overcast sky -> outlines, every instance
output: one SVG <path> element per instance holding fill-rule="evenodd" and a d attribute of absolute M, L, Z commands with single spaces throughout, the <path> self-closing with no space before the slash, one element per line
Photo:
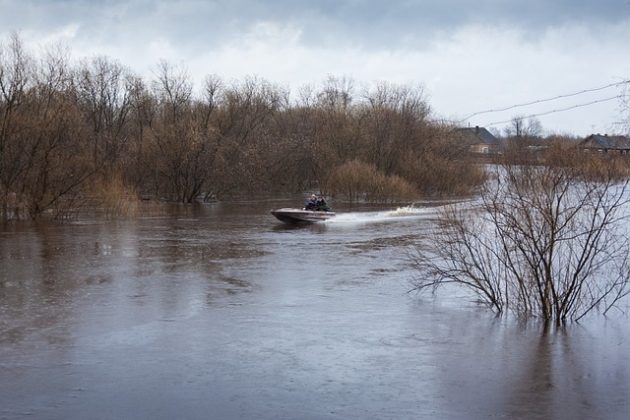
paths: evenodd
<path fill-rule="evenodd" d="M 51 43 L 63 43 L 71 49 L 73 58 L 105 55 L 116 59 L 136 72 L 150 79 L 160 59 L 185 66 L 195 81 L 201 81 L 206 74 L 216 74 L 228 81 L 253 74 L 296 91 L 303 84 L 320 85 L 329 75 L 351 77 L 357 86 L 382 81 L 404 84 L 423 85 L 434 117 L 461 120 L 471 114 L 607 86 L 630 79 L 630 0 L 328 0 L 160 0 L 96 1 L 82 0 L 0 0 L 0 35 L 5 42 L 11 32 L 17 31 L 28 47 L 36 51 Z M 598 101 L 604 102 L 538 117 L 544 129 L 551 132 L 585 135 L 595 132 L 612 133 L 625 131 L 619 123 L 624 117 L 618 99 L 602 101 L 622 94 L 625 84 L 510 110 L 476 115 L 462 123 L 486 126 L 522 115 L 539 114 Z"/>

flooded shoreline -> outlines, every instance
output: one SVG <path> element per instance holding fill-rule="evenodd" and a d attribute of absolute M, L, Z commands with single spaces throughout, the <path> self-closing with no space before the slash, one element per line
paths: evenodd
<path fill-rule="evenodd" d="M 435 214 L 432 209 L 395 214 L 396 208 L 338 210 L 343 216 L 333 223 L 297 228 L 286 227 L 269 215 L 270 208 L 291 205 L 281 201 L 176 208 L 170 212 L 126 221 L 89 220 L 64 225 L 0 227 L 0 418 L 314 418 L 345 419 L 458 418 L 592 418 L 623 419 L 630 408 L 630 371 L 628 364 L 630 330 L 626 316 L 595 317 L 561 332 L 544 333 L 536 324 L 524 325 L 493 316 L 456 291 L 432 297 L 407 294 L 413 271 L 404 255 L 410 245 L 422 240 Z"/>

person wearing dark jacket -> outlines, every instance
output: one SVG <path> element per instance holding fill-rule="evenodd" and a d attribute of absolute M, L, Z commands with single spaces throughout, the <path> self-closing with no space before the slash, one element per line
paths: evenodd
<path fill-rule="evenodd" d="M 314 194 L 312 194 L 310 198 L 305 202 L 304 209 L 306 210 L 310 210 L 314 211 L 317 210 L 318 204 L 317 205 L 318 200 L 316 195 Z"/>
<path fill-rule="evenodd" d="M 305 210 L 316 211 L 331 211 L 327 203 L 323 197 L 319 196 L 319 197 L 312 193 L 311 198 L 306 201 L 304 208 Z"/>
<path fill-rule="evenodd" d="M 316 210 L 319 211 L 330 211 L 330 209 L 327 203 L 324 198 L 320 196 L 316 201 Z"/>

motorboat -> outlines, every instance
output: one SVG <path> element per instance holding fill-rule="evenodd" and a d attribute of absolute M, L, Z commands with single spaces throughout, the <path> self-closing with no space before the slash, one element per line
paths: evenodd
<path fill-rule="evenodd" d="M 292 224 L 301 223 L 312 223 L 321 222 L 329 219 L 335 217 L 336 213 L 332 211 L 318 211 L 295 208 L 280 208 L 282 209 L 272 210 L 271 214 L 279 220 L 283 222 Z"/>

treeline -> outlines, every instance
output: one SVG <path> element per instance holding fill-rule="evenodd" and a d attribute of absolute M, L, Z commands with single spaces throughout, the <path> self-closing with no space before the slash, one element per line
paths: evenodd
<path fill-rule="evenodd" d="M 421 88 L 383 83 L 357 94 L 351 81 L 331 77 L 319 88 L 302 88 L 297 95 L 264 80 L 254 78 L 228 83 L 214 76 L 207 77 L 202 88 L 195 90 L 187 73 L 165 62 L 158 64 L 155 79 L 148 82 L 116 62 L 103 56 L 73 63 L 64 51 L 52 49 L 37 57 L 28 53 L 16 35 L 0 47 L 0 219 L 25 217 L 36 218 L 46 213 L 61 217 L 92 199 L 93 204 L 113 195 L 139 196 L 191 203 L 195 200 L 255 193 L 297 192 L 315 188 L 326 194 L 378 201 L 428 194 L 465 194 L 482 181 L 482 173 L 463 159 L 466 151 L 451 141 L 450 126 L 429 120 L 430 109 Z"/>

